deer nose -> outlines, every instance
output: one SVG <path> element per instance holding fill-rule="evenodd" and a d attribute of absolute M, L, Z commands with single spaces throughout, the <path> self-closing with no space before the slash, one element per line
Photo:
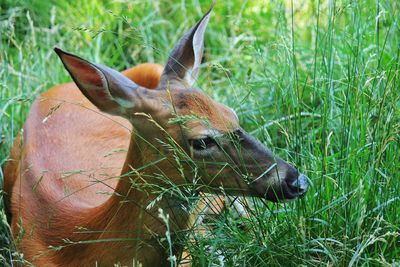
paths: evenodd
<path fill-rule="evenodd" d="M 300 174 L 297 178 L 287 183 L 289 188 L 294 192 L 300 195 L 302 195 L 307 191 L 308 187 L 308 179 L 306 175 Z"/>

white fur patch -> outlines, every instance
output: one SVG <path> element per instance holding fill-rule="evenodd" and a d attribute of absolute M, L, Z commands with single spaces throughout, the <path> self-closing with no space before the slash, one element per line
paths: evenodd
<path fill-rule="evenodd" d="M 231 108 L 229 108 L 232 112 L 236 118 L 238 122 L 239 120 L 237 113 L 235 112 L 236 111 Z"/>

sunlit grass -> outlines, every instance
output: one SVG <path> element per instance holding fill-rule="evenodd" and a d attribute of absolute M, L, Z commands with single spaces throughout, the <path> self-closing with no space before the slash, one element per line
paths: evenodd
<path fill-rule="evenodd" d="M 232 210 L 210 222 L 213 226 L 211 237 L 195 236 L 196 242 L 187 244 L 196 265 L 218 264 L 223 254 L 226 266 L 316 265 L 387 265 L 400 263 L 399 209 L 400 197 L 400 97 L 399 66 L 400 62 L 399 3 L 395 1 L 230 1 L 216 3 L 206 35 L 206 55 L 198 86 L 215 99 L 237 110 L 243 128 L 252 133 L 282 158 L 292 163 L 310 177 L 312 185 L 306 197 L 296 202 L 277 204 L 268 203 L 255 199 L 248 199 L 251 216 L 247 218 L 237 218 Z M 4 164 L 14 138 L 23 124 L 31 103 L 37 95 L 54 85 L 71 80 L 51 49 L 58 46 L 96 62 L 100 62 L 121 70 L 142 62 L 164 62 L 175 41 L 210 5 L 209 1 L 192 2 L 152 1 L 81 1 L 77 3 L 69 1 L 2 1 L 0 5 L 0 123 L 0 163 Z M 8 224 L 3 209 L 0 213 L 0 263 L 9 264 L 11 259 L 20 259 L 11 244 Z"/>

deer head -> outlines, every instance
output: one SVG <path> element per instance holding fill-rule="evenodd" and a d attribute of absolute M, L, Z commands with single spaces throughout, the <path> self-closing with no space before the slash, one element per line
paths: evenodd
<path fill-rule="evenodd" d="M 204 33 L 210 17 L 210 10 L 199 22 L 183 35 L 170 54 L 161 77 L 158 87 L 153 90 L 139 86 L 115 70 L 99 64 L 95 64 L 56 48 L 55 50 L 75 82 L 84 95 L 103 112 L 127 118 L 134 127 L 134 140 L 136 147 L 133 157 L 143 165 L 158 160 L 157 167 L 152 168 L 152 173 L 163 172 L 174 183 L 183 185 L 191 182 L 194 172 L 199 173 L 200 178 L 198 182 L 207 190 L 216 192 L 222 189 L 229 194 L 263 197 L 273 201 L 284 199 L 293 199 L 303 195 L 307 189 L 307 177 L 301 174 L 292 166 L 271 153 L 264 145 L 240 128 L 238 117 L 232 109 L 211 99 L 203 91 L 193 88 L 193 83 L 196 79 L 203 54 L 203 41 Z M 182 152 L 178 155 L 167 144 L 171 142 Z"/>

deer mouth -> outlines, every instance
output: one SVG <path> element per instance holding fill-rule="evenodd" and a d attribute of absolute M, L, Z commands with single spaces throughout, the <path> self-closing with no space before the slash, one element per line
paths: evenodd
<path fill-rule="evenodd" d="M 298 198 L 302 198 L 308 190 L 308 179 L 305 175 L 301 174 L 296 178 L 292 179 L 285 179 L 276 185 L 268 185 L 260 179 L 254 186 L 255 191 L 258 197 L 265 198 L 273 202 L 278 202 L 288 200 L 293 200 Z"/>

